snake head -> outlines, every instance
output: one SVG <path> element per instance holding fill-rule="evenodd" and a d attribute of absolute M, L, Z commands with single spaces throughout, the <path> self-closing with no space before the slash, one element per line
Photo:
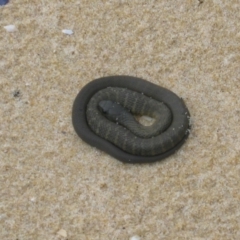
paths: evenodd
<path fill-rule="evenodd" d="M 99 102 L 98 107 L 98 108 L 103 115 L 108 119 L 115 122 L 118 122 L 118 120 L 125 111 L 126 113 L 126 109 L 125 109 L 119 104 L 115 102 L 108 100 L 103 100 Z"/>

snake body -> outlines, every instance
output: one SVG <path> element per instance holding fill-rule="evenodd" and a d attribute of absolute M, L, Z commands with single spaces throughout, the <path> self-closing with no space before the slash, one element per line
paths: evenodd
<path fill-rule="evenodd" d="M 190 114 L 182 99 L 172 92 L 156 85 L 139 78 L 127 76 L 111 76 L 97 79 L 89 83 L 80 91 L 75 100 L 73 105 L 72 118 L 74 129 L 81 138 L 88 143 L 108 153 L 117 159 L 124 162 L 135 163 L 152 162 L 163 159 L 176 151 L 185 141 L 188 136 L 190 126 L 189 122 Z M 148 115 L 156 120 L 151 126 L 144 126 L 139 123 L 132 114 L 139 115 Z"/>

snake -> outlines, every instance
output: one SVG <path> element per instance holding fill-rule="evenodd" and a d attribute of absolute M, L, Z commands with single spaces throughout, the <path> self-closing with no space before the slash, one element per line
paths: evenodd
<path fill-rule="evenodd" d="M 107 153 L 118 160 L 127 163 L 146 163 L 155 162 L 166 158 L 177 151 L 184 143 L 188 137 L 190 132 L 190 113 L 183 100 L 170 90 L 140 78 L 131 76 L 121 75 L 98 78 L 90 82 L 81 89 L 74 101 L 72 109 L 72 124 L 78 136 L 87 143 Z M 153 124 L 149 126 L 145 126 L 137 120 L 137 116 L 148 116 L 154 120 Z"/>

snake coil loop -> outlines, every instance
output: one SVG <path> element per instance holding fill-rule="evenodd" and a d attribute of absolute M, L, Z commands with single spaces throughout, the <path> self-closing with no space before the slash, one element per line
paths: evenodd
<path fill-rule="evenodd" d="M 74 101 L 72 113 L 72 120 L 74 128 L 78 135 L 85 141 L 91 145 L 100 149 L 108 153 L 120 161 L 130 163 L 141 163 L 157 161 L 167 157 L 172 154 L 181 147 L 189 135 L 190 123 L 190 115 L 188 110 L 182 99 L 169 90 L 163 88 L 139 78 L 127 76 L 111 76 L 97 79 L 87 84 L 79 93 Z M 136 121 L 132 114 L 147 115 L 155 119 L 154 124 L 149 127 L 143 126 Z"/>

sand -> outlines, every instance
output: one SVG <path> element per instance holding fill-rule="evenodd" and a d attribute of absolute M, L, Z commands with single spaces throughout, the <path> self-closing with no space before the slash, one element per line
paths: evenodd
<path fill-rule="evenodd" d="M 53 240 L 168 240 L 182 239 L 201 240 L 240 239 L 240 53 L 240 5 L 238 0 L 225 1 L 221 0 L 204 0 L 118 1 L 61 0 L 56 1 L 12 0 L 5 6 L 0 7 L 0 190 L 0 238 L 4 240 Z M 83 142 L 74 131 L 71 121 L 71 108 L 76 95 L 85 84 L 98 77 L 123 74 L 140 77 L 171 90 L 183 98 L 191 114 L 192 130 L 189 138 L 184 146 L 175 154 L 163 161 L 152 164 L 138 165 L 124 164 Z M 15 29 L 8 31 L 7 25 L 14 25 Z"/>

